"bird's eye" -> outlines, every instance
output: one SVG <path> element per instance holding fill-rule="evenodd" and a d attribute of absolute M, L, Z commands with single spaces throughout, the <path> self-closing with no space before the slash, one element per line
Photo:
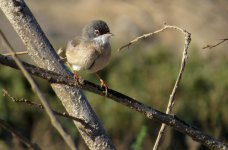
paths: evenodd
<path fill-rule="evenodd" d="M 95 29 L 94 34 L 99 35 L 100 35 L 100 31 L 99 30 L 96 30 Z"/>

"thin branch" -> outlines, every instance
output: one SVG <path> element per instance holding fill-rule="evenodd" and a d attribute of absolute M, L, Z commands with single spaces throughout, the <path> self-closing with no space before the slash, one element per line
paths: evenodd
<path fill-rule="evenodd" d="M 37 108 L 44 110 L 45 109 L 43 105 L 38 103 L 33 102 L 24 98 L 20 99 L 16 99 L 15 97 L 11 96 L 7 90 L 3 89 L 2 92 L 3 92 L 3 96 L 8 96 L 12 102 L 19 103 L 21 103 L 36 107 Z M 86 124 L 83 119 L 77 118 L 75 117 L 70 115 L 66 112 L 61 113 L 52 109 L 53 113 L 56 115 L 70 119 L 71 119 L 80 123 L 86 127 L 87 129 L 91 129 L 91 127 Z"/>
<path fill-rule="evenodd" d="M 140 40 L 151 36 L 162 32 L 168 29 L 170 29 L 183 30 L 185 33 L 186 31 L 185 32 L 184 30 L 176 26 L 173 26 L 164 24 L 164 27 L 160 29 L 155 31 L 156 32 L 152 32 L 147 34 L 143 34 L 143 35 L 138 37 L 134 39 L 128 43 L 122 46 L 117 50 L 120 51 L 125 48 L 128 48 L 133 44 L 139 41 Z"/>
<path fill-rule="evenodd" d="M 219 141 L 208 135 L 204 133 L 196 128 L 189 125 L 175 116 L 166 114 L 159 111 L 136 100 L 118 92 L 111 89 L 108 89 L 107 97 L 127 107 L 139 112 L 144 115 L 149 119 L 158 121 L 159 122 L 164 123 L 172 127 L 176 130 L 191 137 L 194 140 L 206 146 L 211 149 L 227 149 L 228 145 Z M 77 84 L 72 76 L 62 75 L 59 74 L 55 72 L 46 70 L 29 64 L 24 62 L 23 64 L 28 71 L 32 74 L 47 80 L 48 81 L 52 83 L 64 84 L 66 85 L 75 87 L 83 89 L 91 92 L 97 94 L 104 96 L 103 89 L 98 85 L 96 85 L 88 81 L 81 79 L 79 80 L 80 84 Z M 15 63 L 12 59 L 12 58 L 0 55 L 0 64 L 11 67 L 17 69 L 18 69 L 17 65 Z"/>
<path fill-rule="evenodd" d="M 0 119 L 0 127 L 5 129 L 6 130 L 11 133 L 11 135 L 16 137 L 17 138 L 29 148 L 31 148 L 35 150 L 41 150 L 41 148 L 35 143 L 33 143 L 30 141 L 28 139 L 18 132 L 4 121 L 5 120 Z"/>
<path fill-rule="evenodd" d="M 28 51 L 18 51 L 20 52 L 15 52 L 15 55 L 24 55 L 28 54 Z M 4 53 L 6 54 L 2 54 L 5 56 L 11 56 L 11 53 Z"/>
<path fill-rule="evenodd" d="M 50 107 L 48 103 L 48 101 L 35 82 L 29 73 L 25 68 L 23 64 L 18 58 L 15 54 L 11 45 L 3 33 L 3 32 L 0 31 L 0 35 L 2 36 L 3 40 L 8 47 L 8 49 L 7 49 L 11 54 L 12 57 L 16 63 L 18 67 L 19 67 L 23 74 L 26 78 L 32 87 L 33 91 L 36 93 L 44 107 L 50 119 L 52 124 L 57 130 L 60 134 L 66 143 L 72 150 L 76 150 L 76 148 L 73 141 L 69 135 L 64 131 L 61 125 L 55 116 Z"/>
<path fill-rule="evenodd" d="M 208 49 L 206 48 L 211 49 L 215 47 L 216 47 L 221 44 L 228 40 L 228 38 L 224 38 L 226 39 L 221 39 L 221 41 L 215 44 L 211 45 L 207 45 L 202 48 L 203 49 Z"/>
<path fill-rule="evenodd" d="M 185 38 L 184 47 L 183 51 L 181 64 L 179 72 L 174 86 L 169 99 L 168 104 L 166 111 L 166 114 L 171 114 L 175 101 L 174 98 L 175 100 L 176 91 L 180 83 L 182 76 L 183 73 L 185 68 L 187 57 L 187 52 L 189 45 L 191 41 L 191 34 L 188 32 L 187 31 L 175 26 L 168 26 L 168 28 L 177 29 L 175 30 L 179 31 L 184 34 Z M 159 131 L 155 144 L 153 148 L 153 150 L 157 150 L 160 142 L 161 142 L 162 135 L 163 135 L 165 131 L 166 125 L 163 123 Z"/>
<path fill-rule="evenodd" d="M 183 74 L 187 58 L 187 52 L 191 39 L 191 34 L 185 30 L 180 28 L 176 26 L 166 25 L 165 23 L 164 27 L 154 32 L 149 33 L 138 37 L 121 47 L 119 50 L 121 50 L 125 48 L 130 46 L 132 44 L 137 42 L 141 39 L 146 38 L 159 33 L 163 32 L 168 29 L 173 29 L 178 31 L 184 34 L 185 37 L 184 46 L 182 57 L 182 59 L 180 69 L 175 83 L 169 99 L 168 104 L 166 111 L 167 114 L 169 114 L 172 112 L 172 108 L 173 108 L 175 102 L 174 101 L 176 93 L 176 91 L 178 87 Z M 155 144 L 153 148 L 153 150 L 157 150 L 158 147 L 161 140 L 161 138 L 165 130 L 166 125 L 164 124 L 163 123 L 159 131 Z"/>

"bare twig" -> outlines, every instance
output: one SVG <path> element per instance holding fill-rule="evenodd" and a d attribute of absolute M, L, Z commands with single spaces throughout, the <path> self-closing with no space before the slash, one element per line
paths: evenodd
<path fill-rule="evenodd" d="M 139 112 L 144 115 L 149 119 L 158 121 L 162 123 L 164 123 L 172 127 L 176 130 L 185 134 L 189 136 L 194 140 L 210 148 L 211 149 L 227 149 L 228 145 L 217 140 L 213 138 L 199 130 L 189 125 L 175 116 L 171 115 L 168 115 L 157 110 L 151 107 L 141 103 L 138 101 L 125 95 L 111 89 L 108 89 L 108 92 L 106 96 L 107 97 L 127 107 Z M 61 75 L 55 72 L 46 70 L 29 64 L 24 62 L 25 63 L 23 63 L 26 69 L 32 74 L 47 80 L 52 83 L 65 84 L 69 86 L 73 86 L 76 87 L 104 96 L 103 89 L 98 85 L 96 85 L 88 81 L 81 79 L 80 80 L 80 84 L 77 84 L 72 76 Z M 13 68 L 18 69 L 18 68 L 12 58 L 0 55 L 0 64 L 8 66 Z"/>
<path fill-rule="evenodd" d="M 164 27 L 154 32 L 142 35 L 131 41 L 127 44 L 121 47 L 119 50 L 123 49 L 130 46 L 132 44 L 139 41 L 140 39 L 149 37 L 150 36 L 160 33 L 168 29 L 174 29 L 184 34 L 185 38 L 185 43 L 182 57 L 181 66 L 175 83 L 174 87 L 170 96 L 167 108 L 166 113 L 169 114 L 172 112 L 172 109 L 174 105 L 174 100 L 176 93 L 177 88 L 179 85 L 185 67 L 187 56 L 187 52 L 191 39 L 191 34 L 185 30 L 180 28 L 176 26 L 166 25 L 165 23 Z M 156 140 L 155 144 L 153 148 L 153 150 L 155 150 L 157 149 L 160 142 L 160 141 L 165 129 L 165 124 L 162 124 L 162 125 L 158 134 L 158 136 Z"/>
<path fill-rule="evenodd" d="M 176 26 L 173 26 L 164 24 L 164 27 L 160 29 L 155 31 L 156 32 L 152 32 L 147 34 L 143 34 L 143 35 L 138 37 L 134 39 L 128 43 L 120 47 L 118 50 L 119 51 L 127 47 L 129 48 L 131 45 L 139 41 L 140 40 L 151 36 L 162 32 L 166 30 L 167 29 L 171 29 L 182 30 L 184 30 Z"/>
<path fill-rule="evenodd" d="M 65 132 L 61 126 L 59 122 L 52 111 L 48 103 L 48 101 L 35 82 L 29 73 L 24 67 L 20 60 L 19 60 L 15 54 L 11 45 L 3 33 L 3 32 L 0 31 L 0 35 L 2 36 L 3 40 L 6 44 L 8 48 L 7 50 L 11 53 L 12 58 L 13 58 L 20 69 L 32 87 L 33 91 L 36 93 L 44 107 L 50 119 L 52 124 L 57 130 L 63 138 L 64 140 L 67 144 L 72 150 L 76 150 L 76 148 L 73 141 L 70 136 L 66 133 Z"/>
<path fill-rule="evenodd" d="M 177 29 L 175 30 L 179 31 L 184 34 L 185 38 L 185 42 L 183 51 L 181 65 L 176 81 L 171 94 L 169 100 L 168 105 L 166 110 L 166 114 L 170 114 L 174 105 L 175 101 L 174 101 L 176 93 L 176 91 L 178 87 L 182 77 L 186 63 L 187 57 L 187 52 L 189 45 L 191 41 L 191 34 L 188 32 L 187 31 L 175 26 L 170 26 L 167 28 L 171 27 L 173 29 Z M 164 134 L 164 132 L 166 127 L 167 126 L 163 123 L 159 131 L 155 144 L 153 148 L 153 150 L 157 150 L 163 134 Z"/>
<path fill-rule="evenodd" d="M 36 107 L 40 109 L 45 109 L 43 105 L 41 104 L 36 103 L 29 100 L 23 98 L 21 99 L 20 100 L 15 98 L 16 97 L 11 96 L 7 90 L 3 89 L 2 92 L 3 92 L 3 96 L 8 96 L 13 102 L 20 103 L 24 103 L 28 105 L 30 105 Z M 87 129 L 92 128 L 86 124 L 82 119 L 78 118 L 75 117 L 70 115 L 66 112 L 61 113 L 52 109 L 53 113 L 59 116 L 60 116 L 71 119 L 80 123 L 86 127 Z"/>
<path fill-rule="evenodd" d="M 28 54 L 28 51 L 18 51 L 20 52 L 15 52 L 15 55 L 24 55 Z M 4 53 L 6 54 L 2 54 L 5 56 L 11 56 L 11 53 Z"/>
<path fill-rule="evenodd" d="M 207 45 L 202 48 L 203 49 L 208 49 L 206 48 L 211 49 L 223 43 L 228 40 L 228 38 L 224 38 L 226 39 L 221 39 L 221 41 L 215 44 L 211 45 Z"/>
<path fill-rule="evenodd" d="M 3 128 L 11 133 L 11 135 L 15 136 L 16 137 L 29 148 L 31 148 L 35 150 L 41 150 L 41 148 L 35 143 L 33 143 L 30 141 L 28 139 L 18 132 L 4 121 L 5 120 L 0 119 L 0 127 Z"/>

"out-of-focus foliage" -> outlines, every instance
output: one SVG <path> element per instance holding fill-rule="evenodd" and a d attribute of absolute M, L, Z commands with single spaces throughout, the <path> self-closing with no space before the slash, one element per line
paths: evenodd
<path fill-rule="evenodd" d="M 190 52 L 187 65 L 181 83 L 177 92 L 174 113 L 183 120 L 220 140 L 227 141 L 228 133 L 228 116 L 226 112 L 228 105 L 228 68 L 228 60 L 226 55 L 216 55 L 216 50 L 209 51 L 207 56 L 198 53 L 199 49 L 193 47 Z M 181 58 L 181 51 L 173 51 L 159 45 L 152 48 L 147 47 L 143 49 L 136 45 L 127 50 L 117 53 L 114 49 L 112 63 L 100 73 L 109 87 L 136 99 L 161 111 L 165 111 L 167 103 L 179 70 Z M 85 93 L 91 104 L 117 148 L 122 150 L 129 149 L 135 150 L 146 149 L 151 149 L 155 141 L 158 130 L 161 124 L 147 119 L 143 115 L 138 113 L 115 102 L 94 94 L 86 92 Z M 61 138 L 51 125 L 46 115 L 41 111 L 36 108 L 22 104 L 18 104 L 11 102 L 8 97 L 4 97 L 0 93 L 0 117 L 9 123 L 24 135 L 40 145 L 45 149 L 67 149 Z M 39 102 L 38 98 L 34 95 L 29 85 L 24 78 L 19 72 L 7 67 L 0 66 L 0 88 L 6 88 L 15 98 L 25 98 Z M 180 133 L 168 128 L 160 149 L 189 149 L 194 147 L 197 149 L 207 149 L 199 145 Z M 53 108 L 57 110 L 64 111 L 60 103 L 46 81 L 36 78 L 42 90 L 47 96 Z M 72 135 L 80 149 L 86 149 L 85 145 L 75 128 L 70 120 L 61 118 L 61 122 L 66 130 Z M 22 146 L 15 141 L 10 134 L 4 130 L 0 129 L 0 147 L 4 147 L 4 149 L 9 149 Z M 91 81 L 98 83 L 97 79 L 92 75 L 80 74 L 85 78 Z"/>
<path fill-rule="evenodd" d="M 132 149 L 135 150 L 140 150 L 142 146 L 143 141 L 145 137 L 147 130 L 148 129 L 144 126 L 142 126 L 140 131 L 137 137 L 136 138 L 136 139 L 133 145 L 132 144 Z"/>

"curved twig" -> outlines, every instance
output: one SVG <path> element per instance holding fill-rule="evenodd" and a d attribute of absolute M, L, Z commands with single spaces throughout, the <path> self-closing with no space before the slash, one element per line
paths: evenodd
<path fill-rule="evenodd" d="M 179 27 L 175 26 L 167 25 L 165 23 L 164 27 L 154 32 L 149 33 L 138 37 L 131 41 L 127 44 L 121 47 L 119 50 L 123 49 L 130 46 L 132 44 L 140 40 L 141 39 L 146 38 L 153 35 L 160 33 L 168 29 L 174 29 L 184 34 L 185 38 L 185 42 L 183 52 L 182 58 L 181 65 L 177 78 L 170 96 L 168 104 L 166 111 L 167 114 L 170 114 L 174 105 L 174 100 L 176 93 L 176 91 L 179 85 L 185 66 L 187 58 L 187 52 L 189 45 L 191 41 L 191 34 L 185 30 Z M 155 150 L 157 149 L 160 142 L 160 141 L 165 129 L 165 124 L 162 124 L 162 125 L 159 131 L 155 144 L 153 148 L 153 150 Z"/>

